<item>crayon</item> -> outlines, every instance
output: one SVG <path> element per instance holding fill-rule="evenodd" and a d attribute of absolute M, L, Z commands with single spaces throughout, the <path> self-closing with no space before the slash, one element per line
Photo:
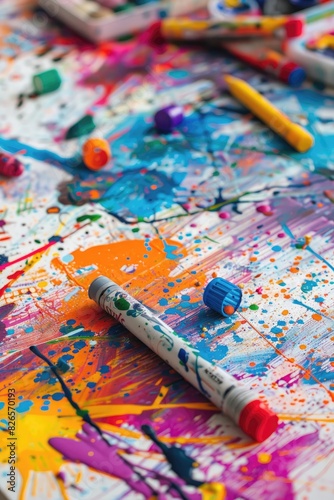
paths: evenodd
<path fill-rule="evenodd" d="M 199 351 L 158 317 L 107 277 L 101 276 L 93 281 L 88 289 L 89 297 L 119 322 L 195 387 L 199 390 L 214 404 L 233 420 L 246 433 L 257 441 L 261 442 L 268 438 L 276 429 L 278 424 L 278 417 L 260 401 L 254 392 L 241 384 L 238 380 L 224 370 L 203 358 Z"/>
<path fill-rule="evenodd" d="M 302 153 L 307 151 L 314 145 L 314 138 L 310 133 L 299 125 L 294 123 L 283 113 L 278 109 L 264 97 L 248 84 L 245 81 L 227 74 L 224 78 L 229 90 L 231 94 L 257 117 L 260 119 L 298 151 Z"/>

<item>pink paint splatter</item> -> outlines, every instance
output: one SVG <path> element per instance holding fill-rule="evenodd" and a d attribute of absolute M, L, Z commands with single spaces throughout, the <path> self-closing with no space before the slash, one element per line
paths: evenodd
<path fill-rule="evenodd" d="M 260 205 L 256 207 L 256 211 L 263 214 L 263 215 L 268 216 L 273 215 L 273 211 L 272 208 L 268 205 Z"/>
<path fill-rule="evenodd" d="M 229 212 L 223 211 L 221 212 L 219 212 L 219 218 L 224 219 L 229 219 L 231 217 Z"/>

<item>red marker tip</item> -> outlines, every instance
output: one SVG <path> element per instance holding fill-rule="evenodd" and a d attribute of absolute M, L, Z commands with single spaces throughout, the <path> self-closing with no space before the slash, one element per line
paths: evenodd
<path fill-rule="evenodd" d="M 278 416 L 270 410 L 264 403 L 259 400 L 255 400 L 247 404 L 243 409 L 240 416 L 239 423 L 240 428 L 257 442 L 262 442 L 275 432 L 278 426 Z"/>

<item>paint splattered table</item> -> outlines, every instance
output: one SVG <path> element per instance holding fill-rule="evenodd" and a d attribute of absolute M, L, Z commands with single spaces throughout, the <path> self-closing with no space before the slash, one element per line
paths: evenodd
<path fill-rule="evenodd" d="M 1 280 L 0 364 L 1 488 L 11 499 L 170 499 L 328 499 L 334 496 L 333 463 L 334 326 L 333 322 L 334 92 L 309 86 L 293 92 L 221 55 L 143 40 L 94 47 L 59 29 L 41 13 L 1 20 L 0 147 L 8 153 L 17 153 L 26 168 L 21 178 L 0 181 L 0 258 Z M 88 285 L 100 274 L 109 275 L 199 348 L 205 357 L 225 368 L 266 399 L 280 417 L 279 431 L 263 444 L 255 444 L 178 375 L 87 298 Z M 307 127 L 315 136 L 316 145 L 309 153 L 297 154 L 240 106 L 222 89 L 222 73 L 232 72 L 249 81 L 297 122 Z M 66 130 L 86 113 L 94 114 L 98 125 L 95 134 L 111 143 L 112 161 L 98 173 L 88 171 L 81 162 L 82 138 L 65 141 Z M 204 285 L 214 276 L 222 276 L 243 288 L 243 303 L 235 315 L 225 320 L 204 306 L 202 299 Z M 153 112 L 172 101 L 184 105 L 185 119 L 170 135 L 159 135 L 152 125 Z M 33 74 L 56 66 L 64 81 L 58 91 L 37 97 L 30 89 Z M 16 420 L 15 494 L 8 490 L 9 391 L 15 394 Z"/>

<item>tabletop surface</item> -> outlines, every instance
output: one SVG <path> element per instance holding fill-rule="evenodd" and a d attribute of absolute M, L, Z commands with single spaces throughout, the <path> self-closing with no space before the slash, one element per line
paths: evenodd
<path fill-rule="evenodd" d="M 12 499 L 139 499 L 143 498 L 230 499 L 331 499 L 334 494 L 333 464 L 334 334 L 333 312 L 334 92 L 308 84 L 300 90 L 290 89 L 213 50 L 143 42 L 106 43 L 94 48 L 40 14 L 5 14 L 0 25 L 0 148 L 16 155 L 26 167 L 22 177 L 0 180 L 0 354 L 0 426 L 8 439 L 7 391 L 15 390 L 17 451 L 16 497 L 7 489 L 8 449 L 1 444 L 0 488 Z M 254 443 L 183 379 L 87 297 L 88 285 L 102 273 L 122 285 L 190 342 L 206 358 L 224 368 L 267 400 L 280 419 L 278 431 L 262 444 Z M 305 154 L 297 153 L 231 98 L 224 88 L 223 73 L 232 73 L 246 79 L 296 122 L 306 127 L 315 136 L 315 146 Z M 111 143 L 112 161 L 98 173 L 87 170 L 80 159 L 84 138 L 65 140 L 66 129 L 87 113 L 94 114 L 98 127 L 92 135 L 105 138 Z M 203 305 L 203 287 L 218 275 L 240 286 L 244 295 L 239 310 L 226 320 Z M 152 119 L 155 111 L 171 101 L 184 105 L 185 120 L 170 134 L 157 134 Z M 64 83 L 53 93 L 37 96 L 32 93 L 32 75 L 56 67 Z M 142 425 L 148 426 L 150 437 L 143 433 Z M 100 429 L 106 440 L 98 439 Z"/>

